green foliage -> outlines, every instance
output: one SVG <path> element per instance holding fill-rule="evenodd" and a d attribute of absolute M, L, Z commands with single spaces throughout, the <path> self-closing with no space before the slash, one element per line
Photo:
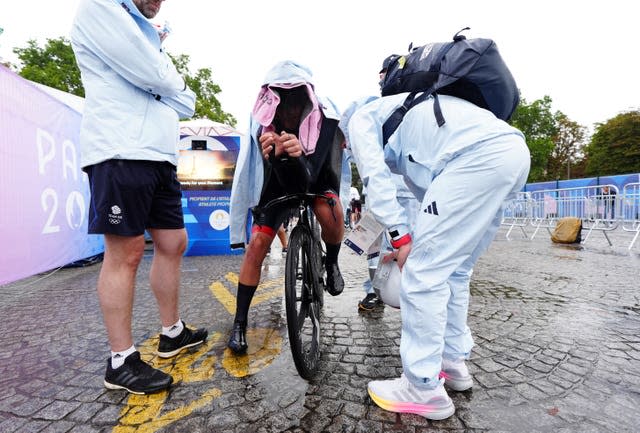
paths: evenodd
<path fill-rule="evenodd" d="M 27 79 L 36 82 L 79 96 L 84 98 L 84 89 L 81 82 L 80 72 L 76 63 L 74 54 L 69 41 L 61 37 L 56 39 L 48 39 L 44 48 L 38 47 L 36 40 L 28 40 L 26 48 L 14 48 L 13 51 L 18 57 L 23 66 L 17 73 Z"/>
<path fill-rule="evenodd" d="M 585 147 L 586 161 L 586 174 L 590 176 L 601 176 L 640 172 L 640 110 L 622 113 L 604 123 L 598 123 L 590 143 Z"/>
<path fill-rule="evenodd" d="M 542 100 L 537 100 L 530 104 L 527 104 L 526 100 L 522 98 L 510 121 L 511 125 L 522 131 L 525 136 L 531 155 L 531 167 L 528 182 L 537 182 L 547 180 L 547 169 L 550 157 L 554 147 L 553 137 L 557 135 L 558 131 L 554 116 L 551 112 L 551 104 L 552 100 L 549 96 L 545 96 Z"/>
<path fill-rule="evenodd" d="M 191 74 L 188 68 L 189 56 L 183 54 L 176 57 L 170 56 L 175 64 L 176 68 L 183 76 L 187 84 L 197 95 L 194 118 L 205 118 L 235 127 L 237 122 L 234 116 L 223 111 L 221 105 L 216 96 L 221 90 L 220 86 L 216 84 L 212 81 L 212 71 L 208 68 L 198 69 L 195 75 Z"/>
<path fill-rule="evenodd" d="M 18 56 L 22 66 L 11 66 L 24 78 L 79 96 L 84 97 L 84 89 L 82 85 L 80 74 L 70 42 L 61 36 L 56 39 L 48 39 L 43 49 L 39 47 L 35 40 L 29 40 L 26 48 L 14 48 L 13 52 Z M 216 96 L 221 90 L 219 86 L 212 81 L 212 74 L 210 68 L 199 69 L 192 75 L 188 68 L 189 56 L 185 55 L 178 56 L 170 56 L 176 67 L 183 76 L 187 84 L 196 94 L 196 107 L 194 117 L 199 118 L 206 118 L 235 127 L 236 123 L 234 116 L 223 111 L 221 105 Z"/>
<path fill-rule="evenodd" d="M 557 129 L 557 134 L 553 137 L 554 147 L 548 160 L 547 175 L 547 180 L 562 179 L 571 179 L 572 167 L 574 176 L 576 173 L 576 164 L 580 158 L 586 135 L 586 128 L 571 120 L 567 116 L 560 112 L 556 112 L 554 118 Z"/>

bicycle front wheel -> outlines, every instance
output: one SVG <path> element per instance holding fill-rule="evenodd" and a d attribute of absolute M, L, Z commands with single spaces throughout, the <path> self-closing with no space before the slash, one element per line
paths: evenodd
<path fill-rule="evenodd" d="M 313 242 L 308 227 L 302 226 L 296 226 L 292 231 L 289 239 L 285 270 L 285 298 L 287 323 L 290 346 L 295 365 L 301 377 L 308 380 L 314 376 L 318 368 L 320 356 L 320 302 L 314 292 L 314 286 L 317 282 L 312 261 L 312 252 Z"/>

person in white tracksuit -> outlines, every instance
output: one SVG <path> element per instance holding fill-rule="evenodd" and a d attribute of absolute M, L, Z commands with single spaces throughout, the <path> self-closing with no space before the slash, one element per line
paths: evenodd
<path fill-rule="evenodd" d="M 365 296 L 362 300 L 358 302 L 358 310 L 364 312 L 369 312 L 384 304 L 375 292 L 372 282 L 379 263 L 380 256 L 392 249 L 388 233 L 383 233 L 380 242 L 380 254 L 368 259 L 369 278 L 363 282 L 363 289 L 365 292 Z M 402 207 L 406 210 L 408 218 L 408 227 L 414 227 L 415 217 L 420 204 L 405 184 L 402 176 L 397 174 L 392 174 L 392 179 L 396 187 L 398 201 Z M 364 212 L 368 209 L 366 199 L 364 205 Z M 366 188 L 363 188 L 363 196 L 366 196 Z"/>
<path fill-rule="evenodd" d="M 433 96 L 409 110 L 397 130 L 383 147 L 382 124 L 406 99 L 407 93 L 354 102 L 344 113 L 340 125 L 347 136 L 347 141 L 368 194 L 368 209 L 389 231 L 394 252 L 384 260 L 396 259 L 402 271 L 400 301 L 402 324 L 400 352 L 404 372 L 400 378 L 369 382 L 367 391 L 377 405 L 389 411 L 415 413 L 431 419 L 445 419 L 456 411 L 443 385 L 458 391 L 469 389 L 473 382 L 464 361 L 469 358 L 474 341 L 467 323 L 470 280 L 474 264 L 492 241 L 499 227 L 504 203 L 522 189 L 529 173 L 530 155 L 522 133 L 496 117 L 490 112 L 462 99 L 441 95 L 439 100 L 446 123 L 439 128 L 434 115 Z M 409 217 L 398 201 L 392 173 L 402 174 L 406 184 L 421 203 L 413 228 L 409 226 Z"/>

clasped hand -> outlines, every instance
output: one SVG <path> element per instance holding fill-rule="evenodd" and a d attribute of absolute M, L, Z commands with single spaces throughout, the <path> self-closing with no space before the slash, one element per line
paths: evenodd
<path fill-rule="evenodd" d="M 263 158 L 268 159 L 271 152 L 275 147 L 275 156 L 278 157 L 284 153 L 291 157 L 298 157 L 302 155 L 302 147 L 297 137 L 294 134 L 283 132 L 279 134 L 272 132 L 268 132 L 261 135 L 259 139 L 262 148 Z"/>

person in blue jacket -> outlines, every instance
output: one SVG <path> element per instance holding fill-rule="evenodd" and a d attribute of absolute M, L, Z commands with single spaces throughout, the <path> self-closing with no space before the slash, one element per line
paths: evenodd
<path fill-rule="evenodd" d="M 123 389 L 140 395 L 168 389 L 173 380 L 171 376 L 142 361 L 132 339 L 132 314 L 136 274 L 145 249 L 145 229 L 151 235 L 154 247 L 150 276 L 150 285 L 158 304 L 162 326 L 157 353 L 162 358 L 172 357 L 184 349 L 205 342 L 207 330 L 188 328 L 178 314 L 180 265 L 187 240 L 182 214 L 180 185 L 176 176 L 179 117 L 190 118 L 194 114 L 195 96 L 160 45 L 167 32 L 160 33 L 150 19 L 156 16 L 163 2 L 156 0 L 83 0 L 79 5 L 71 30 L 71 42 L 81 74 L 86 96 L 80 133 L 81 165 L 88 176 L 91 194 L 88 233 L 104 235 L 105 253 L 97 284 L 97 291 L 111 350 L 103 383 L 109 389 Z"/>
<path fill-rule="evenodd" d="M 293 61 L 285 60 L 274 65 L 267 74 L 256 101 L 250 120 L 249 140 L 241 145 L 233 181 L 230 203 L 230 239 L 232 249 L 245 247 L 247 216 L 249 210 L 289 193 L 309 191 L 329 195 L 333 200 L 315 199 L 314 212 L 321 227 L 321 236 L 326 248 L 325 262 L 327 290 L 334 297 L 343 291 L 344 283 L 338 264 L 338 255 L 344 233 L 343 210 L 339 198 L 344 136 L 338 126 L 339 114 L 331 102 L 316 95 L 311 72 L 307 67 Z M 249 306 L 260 280 L 262 263 L 278 228 L 289 213 L 289 208 L 284 205 L 254 216 L 251 237 L 240 268 L 236 304 L 236 311 L 228 346 L 235 353 L 244 354 L 248 347 L 246 336 Z"/>
<path fill-rule="evenodd" d="M 400 305 L 402 321 L 400 352 L 404 373 L 398 378 L 372 381 L 368 385 L 368 393 L 377 405 L 389 411 L 415 413 L 430 419 L 443 419 L 453 415 L 455 408 L 444 387 L 459 391 L 472 388 L 473 382 L 465 363 L 471 352 L 473 341 L 467 322 L 470 280 L 474 264 L 492 241 L 500 225 L 505 200 L 516 196 L 526 182 L 530 165 L 530 155 L 522 133 L 496 117 L 489 111 L 456 97 L 442 95 L 438 97 L 447 122 L 439 128 L 434 115 L 432 97 L 409 110 L 397 130 L 383 147 L 382 126 L 391 113 L 408 97 L 406 93 L 378 98 L 372 101 L 356 101 L 345 111 L 341 124 L 361 177 L 366 185 L 368 209 L 388 230 L 394 251 L 382 260 L 396 259 L 401 269 Z M 399 173 L 420 204 L 414 226 L 409 225 L 410 217 L 397 198 L 397 188 L 391 173 Z"/>

